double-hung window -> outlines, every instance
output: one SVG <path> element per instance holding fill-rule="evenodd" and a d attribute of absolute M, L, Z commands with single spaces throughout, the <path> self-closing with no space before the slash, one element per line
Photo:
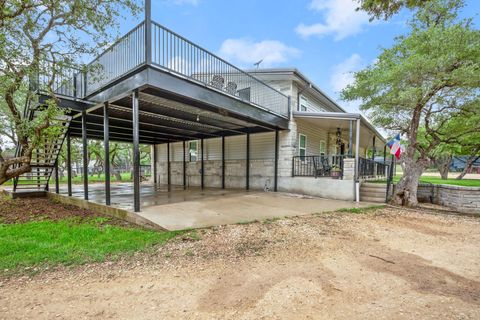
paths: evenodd
<path fill-rule="evenodd" d="M 307 111 L 308 103 L 308 99 L 306 97 L 302 96 L 300 96 L 300 100 L 299 111 Z"/>
<path fill-rule="evenodd" d="M 307 139 L 306 135 L 302 134 L 299 134 L 299 154 L 302 158 L 306 156 L 306 147 Z"/>

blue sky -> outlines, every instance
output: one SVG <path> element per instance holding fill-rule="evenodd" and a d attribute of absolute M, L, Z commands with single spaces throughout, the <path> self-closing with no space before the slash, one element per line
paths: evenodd
<path fill-rule="evenodd" d="M 352 80 L 351 72 L 362 68 L 371 63 L 378 55 L 382 47 L 389 47 L 393 42 L 394 37 L 406 32 L 405 23 L 411 12 L 403 11 L 388 21 L 369 22 L 366 14 L 362 12 L 355 12 L 356 3 L 351 0 L 270 0 L 152 0 L 152 19 L 242 68 L 252 68 L 254 62 L 264 59 L 261 67 L 296 67 L 314 82 L 329 95 L 338 100 L 338 92 Z M 476 26 L 479 26 L 480 0 L 467 0 L 462 15 L 475 17 Z M 121 30 L 124 34 L 144 17 L 140 16 L 122 23 Z M 350 111 L 356 111 L 358 104 L 339 102 Z"/>

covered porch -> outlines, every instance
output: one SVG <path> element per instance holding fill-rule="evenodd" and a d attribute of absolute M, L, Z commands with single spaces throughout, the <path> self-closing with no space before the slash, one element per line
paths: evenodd
<path fill-rule="evenodd" d="M 386 142 L 382 135 L 360 114 L 352 113 L 322 112 L 303 112 L 297 111 L 292 113 L 297 126 L 298 138 L 297 146 L 298 152 L 292 159 L 292 177 L 331 177 L 341 179 L 351 179 L 355 180 L 373 178 L 386 175 L 387 165 Z M 349 163 L 353 162 L 353 168 L 345 168 L 346 159 Z"/>

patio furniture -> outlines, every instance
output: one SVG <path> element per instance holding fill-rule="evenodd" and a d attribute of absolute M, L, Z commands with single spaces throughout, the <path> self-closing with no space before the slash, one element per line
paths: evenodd
<path fill-rule="evenodd" d="M 237 84 L 235 82 L 229 81 L 231 82 L 228 82 L 225 88 L 226 92 L 233 95 L 236 95 L 237 89 Z"/>
<path fill-rule="evenodd" d="M 213 75 L 212 79 L 210 84 L 214 87 L 221 90 L 223 89 L 225 81 L 223 77 L 220 75 Z"/>

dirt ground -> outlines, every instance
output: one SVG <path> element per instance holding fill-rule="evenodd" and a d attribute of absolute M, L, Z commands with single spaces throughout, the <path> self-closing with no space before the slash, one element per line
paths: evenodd
<path fill-rule="evenodd" d="M 94 218 L 100 217 L 104 218 L 106 216 L 93 211 L 79 208 L 75 206 L 66 204 L 56 203 L 49 199 L 45 198 L 26 198 L 12 199 L 4 195 L 0 194 L 0 223 L 8 224 L 47 220 L 54 221 L 65 219 L 75 219 L 78 221 L 88 220 Z M 120 226 L 132 227 L 134 225 L 123 220 L 112 217 L 109 217 L 108 221 L 105 221 L 105 224 L 110 224 Z"/>
<path fill-rule="evenodd" d="M 340 213 L 324 214 L 248 224 L 224 226 L 198 231 L 199 241 L 184 236 L 150 253 L 142 253 L 119 261 L 47 271 L 33 277 L 25 276 L 0 280 L 0 319 L 360 319 L 480 319 L 480 219 L 476 217 L 456 216 L 429 209 L 415 210 L 404 210 L 388 207 L 364 214 Z"/>

